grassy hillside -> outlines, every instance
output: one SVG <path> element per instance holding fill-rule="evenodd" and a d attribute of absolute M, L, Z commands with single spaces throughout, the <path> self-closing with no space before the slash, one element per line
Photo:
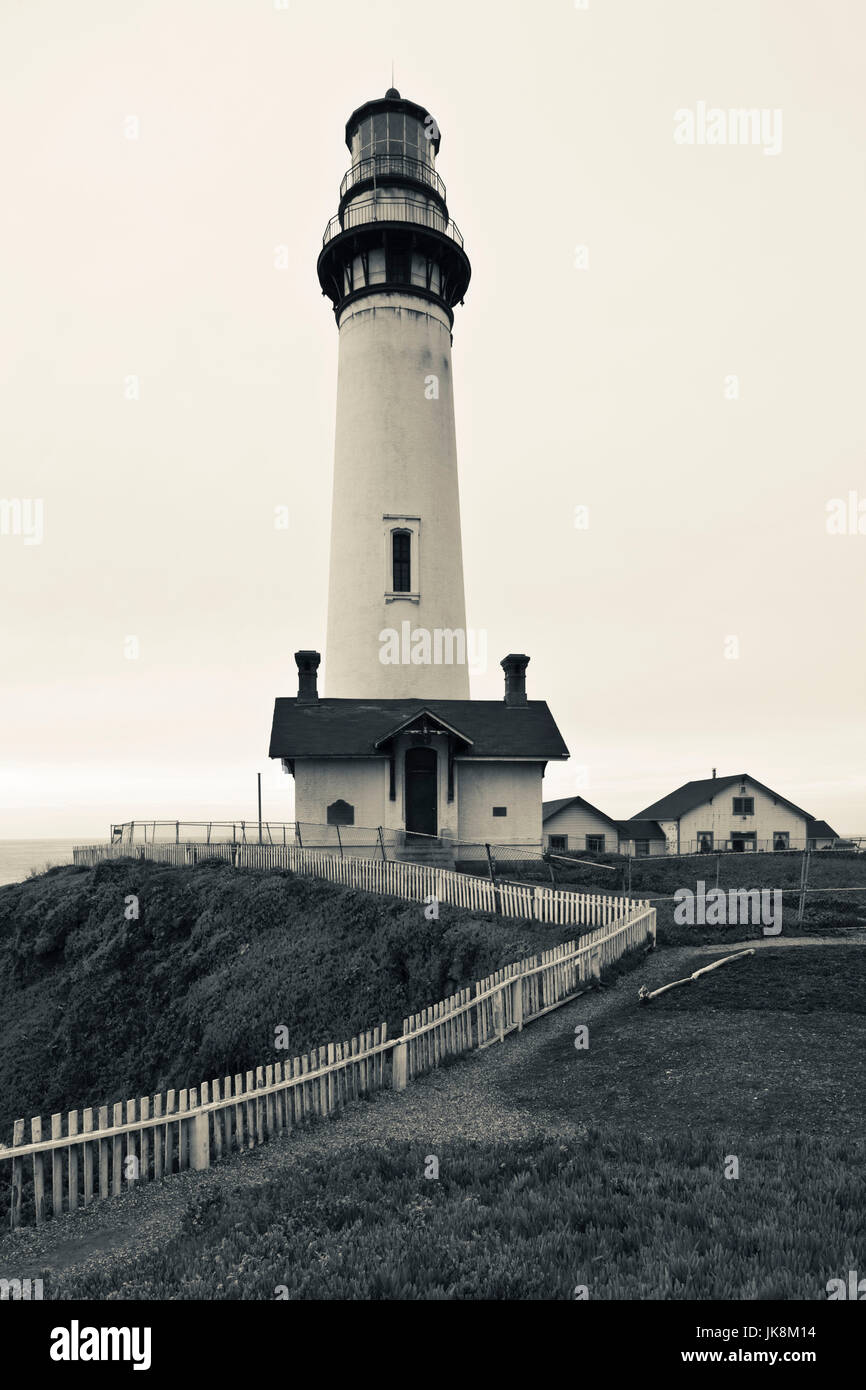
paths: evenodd
<path fill-rule="evenodd" d="M 854 945 L 773 946 L 641 1007 L 634 986 L 595 997 L 589 1050 L 575 1054 L 570 1010 L 509 1039 L 508 1052 L 468 1064 L 461 1091 L 453 1074 L 437 1079 L 451 1099 L 443 1108 L 431 1087 L 405 1133 L 395 1137 L 383 1112 L 377 1143 L 340 1142 L 349 1118 L 334 1122 L 317 1148 L 297 1142 L 260 1177 L 237 1166 L 195 1176 L 163 1237 L 82 1272 L 44 1270 L 51 1298 L 265 1299 L 571 1299 L 585 1285 L 590 1299 L 825 1299 L 827 1281 L 863 1267 L 862 1213 L 866 1199 L 864 1084 L 866 1072 L 866 956 Z M 508 1124 L 509 1140 L 474 1142 L 460 1134 L 461 1108 L 473 1099 Z M 545 1132 L 523 1138 L 518 1118 L 529 1104 Z M 697 951 L 677 964 L 680 975 L 713 957 Z M 438 1180 L 424 1175 L 429 1152 L 439 1157 Z M 666 956 L 652 962 L 664 978 Z M 376 1108 L 364 1117 L 371 1132 Z"/>
<path fill-rule="evenodd" d="M 10 1143 L 12 1119 L 139 1096 L 206 1080 L 287 1055 L 274 1052 L 274 1028 L 287 1025 L 291 1056 L 315 1045 L 352 1036 L 383 1021 L 398 1030 L 403 1017 L 506 963 L 575 935 L 569 930 L 498 921 L 443 906 L 438 921 L 426 921 L 423 906 L 374 897 L 285 873 L 236 872 L 215 861 L 186 870 L 134 860 L 107 862 L 88 870 L 63 866 L 0 891 L 0 1140 Z M 139 920 L 124 917 L 128 895 L 138 897 Z"/>

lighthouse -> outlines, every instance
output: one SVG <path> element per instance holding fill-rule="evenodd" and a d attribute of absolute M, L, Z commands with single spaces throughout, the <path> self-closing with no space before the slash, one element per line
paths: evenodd
<path fill-rule="evenodd" d="M 490 843 L 539 848 L 542 842 L 542 780 L 547 763 L 569 755 L 547 703 L 527 698 L 527 654 L 513 651 L 503 658 L 504 690 L 500 700 L 469 699 L 470 641 L 466 629 L 452 371 L 453 310 L 463 301 L 472 270 L 435 164 L 441 138 L 430 112 L 393 89 L 353 111 L 344 131 L 352 162 L 341 184 L 338 210 L 326 228 L 318 261 L 318 279 L 335 312 L 339 347 L 326 657 L 326 693 L 318 690 L 319 650 L 297 651 L 297 694 L 275 699 L 269 753 L 294 777 L 298 842 L 358 853 L 437 854 L 439 864 L 483 858 Z"/>
<path fill-rule="evenodd" d="M 333 306 L 339 337 L 339 353 L 326 650 L 326 684 L 329 697 L 403 698 L 418 695 L 451 699 L 469 699 L 469 643 L 466 628 L 452 366 L 454 307 L 462 302 L 472 273 L 461 235 L 450 216 L 445 186 L 435 167 L 441 136 L 432 114 L 391 87 L 384 97 L 365 103 L 351 114 L 344 133 L 352 164 L 341 185 L 338 210 L 327 226 L 318 260 L 318 280 Z"/>

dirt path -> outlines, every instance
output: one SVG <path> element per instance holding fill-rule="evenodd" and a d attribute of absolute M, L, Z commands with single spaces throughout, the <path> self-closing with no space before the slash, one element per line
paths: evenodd
<path fill-rule="evenodd" d="M 236 1156 L 206 1173 L 184 1173 L 164 1183 L 146 1185 L 117 1200 L 99 1203 L 36 1228 L 9 1233 L 0 1240 L 0 1278 L 28 1278 L 45 1274 L 50 1289 L 51 1272 L 84 1272 L 114 1265 L 118 1270 L 145 1252 L 165 1245 L 177 1232 L 190 1197 L 202 1183 L 222 1182 L 234 1188 L 270 1182 L 308 1155 L 337 1153 L 346 1147 L 401 1141 L 416 1143 L 425 1155 L 454 1140 L 515 1141 L 548 1134 L 572 1140 L 586 1131 L 577 1107 L 565 1114 L 561 1108 L 546 1109 L 536 1079 L 548 1056 L 571 1038 L 578 1023 L 591 1026 L 635 1007 L 641 984 L 652 989 L 690 973 L 687 963 L 700 956 L 741 949 L 866 944 L 804 937 L 664 948 L 646 958 L 633 972 L 566 1005 L 493 1046 L 418 1080 L 402 1093 L 380 1092 L 372 1101 L 353 1103 L 337 1118 L 295 1131 L 250 1153 Z"/>

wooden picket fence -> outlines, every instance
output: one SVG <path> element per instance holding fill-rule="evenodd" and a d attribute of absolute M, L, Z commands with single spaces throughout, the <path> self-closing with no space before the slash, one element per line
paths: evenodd
<path fill-rule="evenodd" d="M 332 1116 L 350 1102 L 389 1086 L 397 1090 L 446 1059 L 488 1046 L 574 997 L 581 983 L 599 977 L 604 967 L 656 937 L 656 911 L 640 904 L 613 928 L 602 928 L 507 967 L 404 1021 L 402 1036 L 388 1041 L 385 1023 L 350 1040 L 328 1044 L 301 1056 L 183 1089 L 99 1107 L 51 1115 L 48 1128 L 38 1116 L 30 1121 L 30 1142 L 25 1142 L 25 1120 L 14 1121 L 12 1147 L 0 1146 L 0 1163 L 11 1163 L 10 1226 L 23 1224 L 25 1160 L 32 1160 L 33 1218 L 36 1224 L 128 1189 L 188 1170 L 204 1170 L 235 1152 L 251 1149 L 318 1116 Z"/>
<path fill-rule="evenodd" d="M 585 893 L 534 885 L 504 882 L 408 861 L 357 857 L 304 849 L 294 845 L 151 843 L 135 845 L 111 844 L 77 847 L 73 850 L 74 864 L 89 867 L 105 860 L 135 857 L 178 866 L 190 866 L 209 858 L 219 858 L 241 869 L 286 869 L 368 892 L 422 902 L 431 898 L 462 908 L 564 926 L 611 926 L 643 902 L 617 894 Z"/>

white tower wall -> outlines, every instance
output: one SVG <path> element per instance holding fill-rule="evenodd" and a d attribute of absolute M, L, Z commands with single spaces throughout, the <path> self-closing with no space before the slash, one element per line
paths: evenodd
<path fill-rule="evenodd" d="M 468 659 L 466 630 L 449 316 L 437 303 L 413 294 L 408 291 L 371 293 L 345 306 L 340 319 L 339 364 L 325 682 L 328 697 L 469 699 Z M 403 639 L 405 622 L 430 633 L 432 659 L 426 662 L 384 664 L 382 631 L 395 630 Z M 391 533 L 395 527 L 411 533 L 412 573 L 410 594 L 388 597 L 392 592 Z M 446 636 L 436 653 L 435 631 L 463 634 L 453 645 Z M 400 653 L 425 656 L 420 640 Z"/>

